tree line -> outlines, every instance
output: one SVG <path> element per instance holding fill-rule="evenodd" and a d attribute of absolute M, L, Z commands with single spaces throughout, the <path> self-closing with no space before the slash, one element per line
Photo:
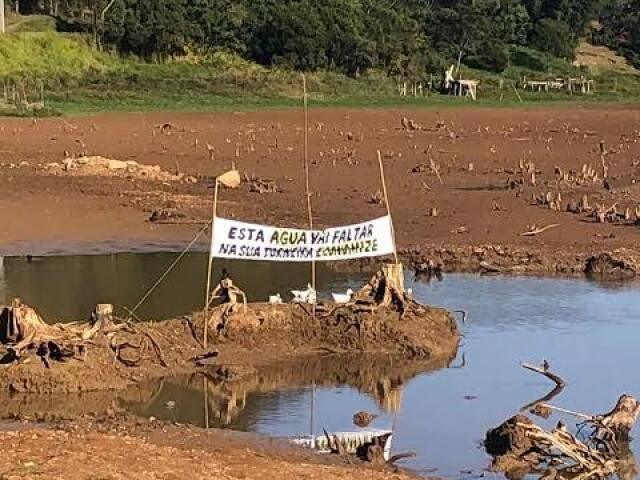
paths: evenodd
<path fill-rule="evenodd" d="M 615 49 L 629 60 L 635 67 L 640 68 L 640 0 L 612 0 L 606 7 L 602 8 L 599 18 L 599 23 L 596 27 L 596 32 L 595 36 L 596 40 Z"/>
<path fill-rule="evenodd" d="M 498 72 L 509 66 L 510 52 L 519 47 L 528 47 L 552 56 L 571 59 L 578 40 L 588 32 L 594 19 L 602 18 L 599 39 L 637 59 L 639 49 L 638 24 L 640 0 L 20 0 L 20 8 L 27 12 L 50 12 L 65 21 L 68 27 L 91 30 L 101 42 L 122 52 L 150 59 L 182 54 L 188 51 L 205 52 L 211 49 L 224 49 L 261 64 L 284 66 L 300 70 L 332 69 L 354 76 L 373 68 L 395 75 L 417 74 L 440 69 L 450 63 L 461 62 L 472 67 Z"/>

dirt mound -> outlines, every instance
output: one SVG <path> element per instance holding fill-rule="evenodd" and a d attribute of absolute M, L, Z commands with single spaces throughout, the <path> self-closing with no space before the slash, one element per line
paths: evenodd
<path fill-rule="evenodd" d="M 319 353 L 370 353 L 395 354 L 407 359 L 421 359 L 452 358 L 457 350 L 459 335 L 455 319 L 444 310 L 421 306 L 413 302 L 401 318 L 394 309 L 380 308 L 371 314 L 352 307 L 342 306 L 324 314 L 313 317 L 305 306 L 299 304 L 283 305 L 251 305 L 230 316 L 223 330 L 210 329 L 210 347 L 219 352 L 211 366 L 218 380 L 228 382 L 254 372 L 252 366 Z M 199 342 L 203 337 L 203 315 L 196 313 L 193 317 L 176 320 L 130 324 L 111 323 L 101 326 L 82 324 L 65 327 L 58 325 L 48 326 L 45 333 L 38 332 L 25 340 L 16 339 L 20 348 L 10 342 L 5 348 L 5 364 L 0 369 L 0 389 L 9 392 L 55 393 L 121 389 L 145 379 L 192 372 L 209 367 L 194 361 L 206 353 Z M 68 353 L 65 357 L 56 357 L 42 345 L 47 345 L 46 337 Z M 241 359 L 242 367 L 233 366 Z"/>
<path fill-rule="evenodd" d="M 338 306 L 325 313 L 318 313 L 315 317 L 311 314 L 310 307 L 300 304 L 273 305 L 265 304 L 253 304 L 246 312 L 242 310 L 230 316 L 221 335 L 212 334 L 211 341 L 221 345 L 230 344 L 254 351 L 264 349 L 266 345 L 284 345 L 288 351 L 315 349 L 339 353 L 390 353 L 412 358 L 450 357 L 457 349 L 459 334 L 455 319 L 446 310 L 423 306 L 413 303 L 401 317 L 394 309 L 380 308 L 373 312 L 361 311 L 352 306 Z M 200 331 L 203 317 L 197 314 L 193 321 Z"/>
<path fill-rule="evenodd" d="M 134 161 L 124 161 L 107 158 L 99 156 L 84 156 L 79 158 L 67 158 L 59 163 L 49 163 L 45 167 L 47 173 L 55 175 L 88 176 L 123 177 L 128 178 L 166 182 L 175 182 L 198 183 L 196 178 L 179 173 L 173 174 L 163 170 L 159 165 L 143 165 Z"/>

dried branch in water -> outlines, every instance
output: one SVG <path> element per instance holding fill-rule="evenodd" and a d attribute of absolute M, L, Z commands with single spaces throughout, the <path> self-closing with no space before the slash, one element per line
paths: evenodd
<path fill-rule="evenodd" d="M 590 447 L 576 438 L 561 425 L 549 432 L 534 424 L 529 424 L 519 423 L 518 427 L 524 429 L 528 438 L 531 439 L 539 450 L 544 453 L 547 458 L 553 458 L 557 461 L 563 461 L 566 465 L 566 460 L 561 460 L 562 456 L 572 461 L 583 470 L 590 473 L 590 476 L 598 476 L 603 478 L 615 471 L 615 463 L 614 461 L 595 449 Z M 556 452 L 560 452 L 561 457 L 558 457 Z"/>
<path fill-rule="evenodd" d="M 410 458 L 414 458 L 418 455 L 414 452 L 407 452 L 405 453 L 401 453 L 391 456 L 387 462 L 386 463 L 390 465 L 393 465 L 399 461 L 405 459 Z"/>
<path fill-rule="evenodd" d="M 521 366 L 524 368 L 540 374 L 546 377 L 554 382 L 558 387 L 563 388 L 566 384 L 565 380 L 559 376 L 551 372 L 548 368 L 548 363 L 542 368 L 530 365 L 526 363 L 522 363 Z"/>
<path fill-rule="evenodd" d="M 535 407 L 546 407 L 545 402 L 548 402 L 552 400 L 556 397 L 564 390 L 564 386 L 556 385 L 553 390 L 544 396 L 531 402 L 524 406 L 519 410 L 522 412 L 527 411 Z"/>

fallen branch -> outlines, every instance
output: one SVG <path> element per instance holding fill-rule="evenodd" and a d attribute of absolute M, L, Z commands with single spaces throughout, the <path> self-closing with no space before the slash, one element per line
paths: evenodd
<path fill-rule="evenodd" d="M 417 457 L 416 456 L 418 455 L 414 452 L 408 452 L 404 453 L 400 453 L 392 456 L 389 459 L 386 463 L 390 465 L 393 465 L 399 461 L 404 459 Z"/>
<path fill-rule="evenodd" d="M 588 415 L 583 413 L 577 412 L 562 408 L 547 404 L 540 404 L 544 407 L 558 412 L 563 413 L 579 418 L 590 421 L 595 420 L 596 417 L 592 415 Z"/>
<path fill-rule="evenodd" d="M 549 371 L 547 365 L 543 368 L 537 367 L 526 363 L 522 363 L 521 366 L 524 368 L 540 374 L 546 377 L 554 382 L 558 387 L 563 388 L 566 384 L 565 380 L 559 376 Z"/>
<path fill-rule="evenodd" d="M 589 472 L 593 475 L 601 475 L 603 479 L 607 475 L 615 472 L 615 463 L 604 455 L 596 450 L 583 443 L 566 430 L 565 426 L 559 426 L 550 432 L 547 432 L 536 425 L 520 423 L 518 427 L 523 428 L 528 436 L 542 452 L 546 452 L 548 458 L 554 457 L 554 450 L 560 451 L 563 456 L 571 460 L 581 468 Z"/>
<path fill-rule="evenodd" d="M 520 236 L 535 236 L 546 231 L 557 227 L 561 225 L 558 224 L 553 224 L 538 228 L 533 228 L 530 230 L 526 232 L 520 234 Z"/>
<path fill-rule="evenodd" d="M 479 265 L 482 270 L 488 273 L 500 273 L 502 272 L 502 268 L 493 265 L 485 261 L 481 261 Z"/>

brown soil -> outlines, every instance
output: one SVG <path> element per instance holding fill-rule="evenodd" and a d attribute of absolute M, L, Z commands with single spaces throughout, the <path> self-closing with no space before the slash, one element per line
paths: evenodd
<path fill-rule="evenodd" d="M 5 424 L 0 432 L 0 439 L 5 449 L 0 464 L 0 477 L 7 479 L 62 478 L 73 480 L 103 479 L 166 480 L 185 478 L 185 474 L 194 479 L 269 479 L 274 478 L 341 479 L 360 478 L 374 480 L 405 479 L 406 475 L 389 471 L 375 471 L 363 465 L 351 465 L 337 456 L 319 455 L 289 447 L 281 442 L 256 438 L 252 436 L 214 430 L 209 431 L 125 418 L 119 420 L 68 422 L 49 427 L 26 424 Z"/>
<path fill-rule="evenodd" d="M 588 194 L 589 203 L 633 210 L 640 204 L 640 110 L 635 106 L 573 106 L 563 108 L 422 110 L 311 110 L 310 151 L 314 214 L 318 227 L 366 220 L 384 214 L 384 206 L 368 202 L 381 189 L 375 150 L 383 154 L 398 241 L 406 260 L 418 265 L 431 259 L 448 270 L 480 271 L 482 262 L 507 273 L 582 274 L 587 267 L 606 276 L 610 264 L 626 278 L 638 272 L 640 229 L 632 219 L 600 224 L 587 213 L 566 213 L 566 205 Z M 220 215 L 252 221 L 290 225 L 306 225 L 302 170 L 302 115 L 298 110 L 224 114 L 119 114 L 48 120 L 0 119 L 0 180 L 4 186 L 0 209 L 6 225 L 0 232 L 0 254 L 94 253 L 118 250 L 180 249 L 195 235 L 196 223 L 210 220 L 212 177 L 229 169 L 234 159 L 240 172 L 275 181 L 279 193 L 254 193 L 246 182 L 239 189 L 222 191 Z M 0 465 L 3 478 L 179 478 L 186 472 L 196 478 L 289 478 L 394 478 L 393 474 L 354 470 L 343 465 L 318 465 L 318 456 L 273 448 L 269 442 L 140 421 L 110 420 L 102 423 L 85 420 L 37 430 L 17 423 L 17 431 L 0 433 L 5 449 Z M 273 376 L 260 377 L 276 358 L 352 350 L 394 353 L 419 365 L 447 363 L 455 351 L 459 336 L 449 314 L 430 310 L 425 321 L 385 319 L 377 326 L 349 318 L 333 333 L 310 323 L 295 337 L 287 328 L 269 328 L 260 333 L 230 335 L 215 345 L 221 354 L 207 370 L 214 394 L 221 382 L 243 391 L 262 387 L 261 381 L 277 383 Z M 65 392 L 137 385 L 145 378 L 195 370 L 189 359 L 202 350 L 183 320 L 152 326 L 169 367 L 162 367 L 151 361 L 140 367 L 117 366 L 108 350 L 95 349 L 88 362 L 72 361 L 46 369 L 36 357 L 27 364 L 0 367 L 0 382 L 13 391 Z M 98 156 L 160 167 L 162 175 L 70 171 L 46 165 L 81 156 Z M 29 404 L 25 393 L 15 396 L 17 416 L 37 415 L 41 408 Z M 560 212 L 537 204 L 533 196 L 562 193 Z M 572 179 L 586 165 L 601 175 L 599 181 L 587 183 Z M 367 392 L 381 389 L 368 375 L 351 379 Z M 600 145 L 603 140 L 610 174 L 607 183 L 602 182 Z M 184 225 L 166 225 L 147 221 L 154 211 Z M 104 396 L 97 396 L 95 411 L 112 413 L 116 410 Z M 533 237 L 520 236 L 533 225 L 541 227 L 552 224 L 559 226 Z M 519 162 L 535 165 L 536 185 L 519 169 Z M 85 391 L 72 400 L 85 407 L 96 395 Z M 124 402 L 147 398 L 148 389 L 126 394 Z M 402 128 L 402 118 L 411 119 L 415 129 Z M 555 167 L 572 177 L 561 183 Z M 314 369 L 300 372 L 302 382 Z M 335 462 L 337 458 L 323 457 L 322 462 Z M 379 400 L 393 402 L 393 394 Z M 443 182 L 433 172 L 431 159 Z"/>
<path fill-rule="evenodd" d="M 319 227 L 372 218 L 384 213 L 384 206 L 367 202 L 380 188 L 375 150 L 383 152 L 391 202 L 400 246 L 409 256 L 442 262 L 447 270 L 478 270 L 482 260 L 517 273 L 582 274 L 588 257 L 626 247 L 630 256 L 637 258 L 640 229 L 631 220 L 600 224 L 587 214 L 566 213 L 567 204 L 588 194 L 589 204 L 616 205 L 620 213 L 640 205 L 640 187 L 636 182 L 640 174 L 640 110 L 635 106 L 576 106 L 532 109 L 378 110 L 311 110 L 310 115 L 310 151 L 314 214 Z M 4 253 L 39 253 L 167 248 L 179 248 L 194 236 L 196 225 L 162 225 L 146 221 L 153 211 L 167 210 L 174 221 L 188 222 L 209 220 L 211 203 L 211 177 L 229 169 L 234 158 L 240 172 L 276 181 L 280 193 L 254 193 L 246 183 L 236 190 L 222 192 L 220 214 L 253 221 L 303 226 L 306 221 L 303 197 L 301 112 L 291 110 L 225 114 L 116 114 L 82 118 L 37 120 L 7 119 L 0 120 L 2 163 L 0 178 L 4 186 L 0 214 L 12 222 L 0 232 L 0 250 Z M 148 165 L 159 165 L 165 173 L 186 175 L 183 180 L 165 181 L 143 178 L 139 175 L 52 174 L 46 164 L 84 155 L 96 155 Z M 556 170 L 580 172 L 585 164 L 599 173 L 599 182 L 560 182 Z M 561 212 L 533 204 L 533 195 L 562 192 Z M 606 187 L 601 180 L 600 140 L 604 141 L 610 173 Z M 533 225 L 540 227 L 551 224 L 560 226 L 533 237 L 520 236 Z M 519 169 L 519 161 L 534 163 L 536 186 Z M 412 119 L 415 130 L 401 128 L 401 119 Z M 430 158 L 440 170 L 442 185 L 430 167 Z M 210 157 L 207 144 L 213 147 L 214 159 Z M 433 207 L 439 215 L 430 216 Z"/>

